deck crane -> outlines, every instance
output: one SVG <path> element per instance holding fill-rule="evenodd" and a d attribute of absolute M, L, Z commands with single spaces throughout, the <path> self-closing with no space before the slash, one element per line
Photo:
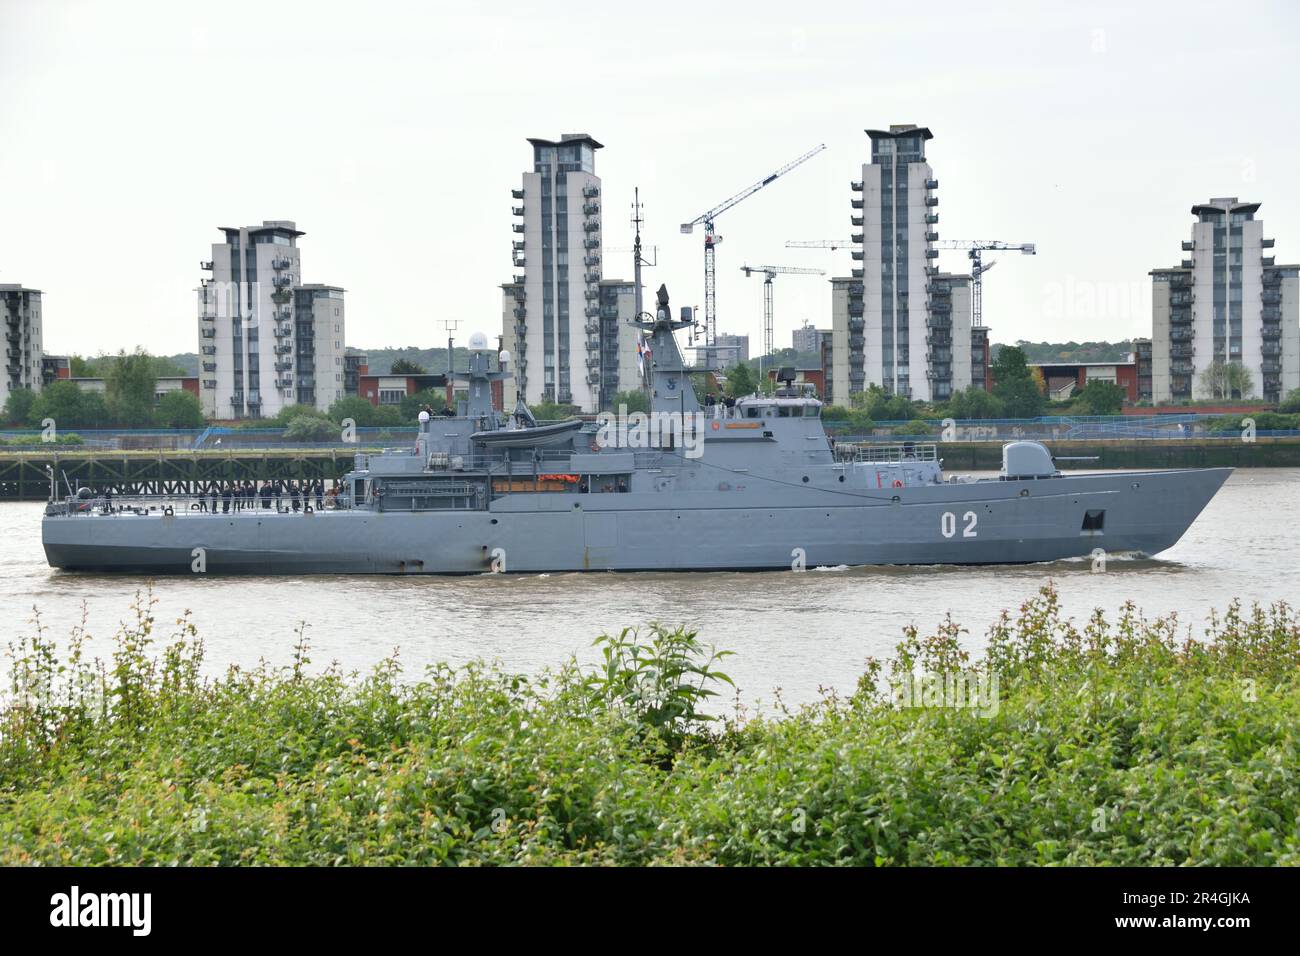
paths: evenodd
<path fill-rule="evenodd" d="M 765 265 L 754 266 L 742 265 L 741 269 L 748 278 L 757 272 L 764 275 L 764 349 L 759 361 L 760 387 L 765 383 L 765 362 L 774 350 L 774 325 L 773 280 L 777 274 L 824 275 L 824 270 L 795 267 Z"/>
<path fill-rule="evenodd" d="M 982 258 L 983 251 L 998 250 L 1020 251 L 1023 255 L 1036 255 L 1036 245 L 1032 243 L 1011 243 L 994 240 L 940 240 L 932 242 L 937 249 L 965 250 L 972 262 L 971 278 L 972 304 L 972 326 L 982 328 L 982 276 L 994 266 L 995 260 L 985 263 Z M 852 240 L 840 239 L 789 241 L 785 244 L 787 248 L 817 248 L 835 250 L 856 245 Z"/>
<path fill-rule="evenodd" d="M 715 247 L 723 238 L 717 233 L 714 224 L 717 217 L 826 148 L 825 144 L 821 144 L 802 155 L 718 205 L 692 220 L 681 225 L 681 233 L 690 235 L 697 224 L 705 227 L 704 253 L 705 273 L 705 293 L 704 318 L 705 346 L 713 346 L 716 342 L 716 316 Z"/>

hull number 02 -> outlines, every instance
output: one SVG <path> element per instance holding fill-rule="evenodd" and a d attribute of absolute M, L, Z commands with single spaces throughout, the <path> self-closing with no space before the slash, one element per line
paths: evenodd
<path fill-rule="evenodd" d="M 952 512 L 944 512 L 941 516 L 941 532 L 945 538 L 952 538 L 957 533 L 958 517 Z M 969 538 L 977 537 L 977 525 L 978 515 L 973 511 L 967 511 L 962 517 L 962 537 Z"/>

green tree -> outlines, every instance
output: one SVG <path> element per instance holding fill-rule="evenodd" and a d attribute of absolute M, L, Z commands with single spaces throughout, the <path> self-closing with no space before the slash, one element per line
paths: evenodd
<path fill-rule="evenodd" d="M 954 392 L 949 400 L 946 411 L 947 416 L 960 420 L 981 420 L 1003 418 L 1003 407 L 1001 401 L 991 393 L 977 386 L 972 386 L 966 389 Z"/>
<path fill-rule="evenodd" d="M 575 405 L 550 402 L 544 402 L 539 404 L 529 406 L 534 418 L 540 421 L 555 420 L 561 420 L 573 417 L 580 414 L 580 409 Z"/>
<path fill-rule="evenodd" d="M 33 405 L 38 397 L 31 389 L 17 389 L 11 391 L 3 410 L 3 420 L 8 423 L 21 424 L 26 424 Z"/>
<path fill-rule="evenodd" d="M 328 416 L 330 420 L 336 423 L 340 423 L 345 419 L 352 419 L 357 426 L 371 426 L 381 424 L 379 420 L 379 409 L 364 398 L 357 396 L 346 396 L 337 400 L 329 407 Z"/>
<path fill-rule="evenodd" d="M 153 418 L 157 377 L 151 356 L 139 348 L 130 353 L 123 351 L 115 358 L 103 364 L 107 405 L 114 418 L 122 425 L 133 426 L 151 423 Z"/>
<path fill-rule="evenodd" d="M 403 358 L 393 362 L 391 366 L 391 374 L 396 375 L 422 375 L 427 374 L 425 367 L 415 362 Z"/>
<path fill-rule="evenodd" d="M 284 437 L 291 440 L 312 441 L 320 441 L 339 438 L 339 427 L 326 419 L 316 416 L 300 415 L 290 420 L 284 431 Z"/>
<path fill-rule="evenodd" d="M 154 413 L 154 420 L 160 427 L 179 428 L 202 428 L 205 422 L 199 399 L 191 393 L 182 389 L 176 389 L 168 392 L 162 396 Z"/>
<path fill-rule="evenodd" d="M 1001 401 L 1006 416 L 1012 418 L 1033 418 L 1041 415 L 1045 406 L 1045 399 L 1036 382 L 1022 350 L 1015 346 L 1004 346 L 991 366 L 994 382 L 993 394 Z"/>
<path fill-rule="evenodd" d="M 434 414 L 441 412 L 447 405 L 444 391 L 440 389 L 428 388 L 403 398 L 399 406 L 399 413 L 402 421 L 409 424 L 418 422 L 418 414 L 424 406 L 429 406 Z"/>
<path fill-rule="evenodd" d="M 633 390 L 619 391 L 613 398 L 613 408 L 609 411 L 617 411 L 625 405 L 628 412 L 643 412 L 648 413 L 650 409 L 650 404 L 647 392 L 643 389 L 635 389 Z"/>
<path fill-rule="evenodd" d="M 1250 372 L 1239 362 L 1225 363 L 1216 359 L 1200 375 L 1201 388 L 1210 393 L 1213 398 L 1220 400 L 1247 397 L 1253 390 L 1253 379 Z"/>
<path fill-rule="evenodd" d="M 53 419 L 59 429 L 72 426 L 95 427 L 105 427 L 114 423 L 102 395 L 97 392 L 86 392 L 71 381 L 64 380 L 55 382 L 43 389 L 32 404 L 28 414 L 28 425 L 39 428 L 45 419 Z"/>
<path fill-rule="evenodd" d="M 1300 413 L 1300 387 L 1288 393 L 1279 404 L 1277 411 L 1286 414 L 1291 414 Z"/>
<path fill-rule="evenodd" d="M 747 363 L 737 363 L 726 370 L 725 377 L 727 395 L 738 398 L 755 393 L 758 389 L 757 376 Z"/>
<path fill-rule="evenodd" d="M 1085 415 L 1115 415 L 1120 413 L 1126 396 L 1125 390 L 1116 383 L 1095 379 L 1089 381 L 1084 388 L 1075 393 L 1074 412 Z"/>

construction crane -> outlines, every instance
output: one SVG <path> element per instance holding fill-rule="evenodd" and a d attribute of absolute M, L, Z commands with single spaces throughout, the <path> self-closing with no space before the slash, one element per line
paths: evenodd
<path fill-rule="evenodd" d="M 760 266 L 743 265 L 741 269 L 748 278 L 757 272 L 764 275 L 764 349 L 759 361 L 760 387 L 765 383 L 765 365 L 767 358 L 774 351 L 774 323 L 773 278 L 779 274 L 812 275 L 825 275 L 824 270 L 794 267 L 764 265 Z"/>
<path fill-rule="evenodd" d="M 705 314 L 704 318 L 705 346 L 715 345 L 717 328 L 716 316 L 715 247 L 723 238 L 716 232 L 715 221 L 717 217 L 826 148 L 825 144 L 821 144 L 694 219 L 681 225 L 681 233 L 690 235 L 697 224 L 705 227 L 704 253 L 705 275 Z"/>
<path fill-rule="evenodd" d="M 1036 245 L 1032 243 L 1011 243 L 994 240 L 939 240 L 932 243 L 937 249 L 965 250 L 972 262 L 971 276 L 972 300 L 972 323 L 974 327 L 982 327 L 982 276 L 995 265 L 996 260 L 985 263 L 982 258 L 982 252 L 993 250 L 1019 251 L 1023 254 L 1036 255 Z M 786 248 L 817 248 L 835 250 L 856 245 L 852 240 L 836 239 L 825 240 L 787 241 Z"/>
<path fill-rule="evenodd" d="M 971 273 L 972 325 L 977 328 L 983 326 L 982 313 L 982 275 L 994 266 L 995 261 L 984 263 L 982 259 L 982 252 L 993 250 L 1018 251 L 1026 255 L 1036 255 L 1036 247 L 1034 243 L 1010 243 L 994 240 L 941 240 L 934 243 L 937 248 L 942 249 L 966 250 L 972 264 Z"/>

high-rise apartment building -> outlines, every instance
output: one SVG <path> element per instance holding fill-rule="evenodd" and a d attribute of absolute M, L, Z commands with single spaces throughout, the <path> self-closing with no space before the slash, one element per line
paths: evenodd
<path fill-rule="evenodd" d="M 502 335 L 514 362 L 512 386 L 530 405 L 549 400 L 577 406 L 586 411 L 598 411 L 601 400 L 601 183 L 594 171 L 594 152 L 603 146 L 587 134 L 564 134 L 559 141 L 531 138 L 533 169 L 522 176 L 522 188 L 515 189 L 513 263 L 517 271 L 513 282 L 502 287 L 507 297 Z"/>
<path fill-rule="evenodd" d="M 215 418 L 272 417 L 289 404 L 309 404 L 323 410 L 344 394 L 344 289 L 335 286 L 303 285 L 298 240 L 303 234 L 292 221 L 264 221 L 261 226 L 221 227 L 225 241 L 212 245 L 212 258 L 200 264 L 212 277 L 203 279 L 198 294 L 199 371 L 201 400 L 205 415 Z"/>
<path fill-rule="evenodd" d="M 925 143 L 933 137 L 929 129 L 908 125 L 893 125 L 887 130 L 866 130 L 871 142 L 871 162 L 862 166 L 862 180 L 853 183 L 851 224 L 862 229 L 852 237 L 861 246 L 850 253 L 863 267 L 852 276 L 863 281 L 860 311 L 850 302 L 849 334 L 855 339 L 861 338 L 861 348 L 849 348 L 846 355 L 849 394 L 860 391 L 869 383 L 879 384 L 886 392 L 920 399 L 941 398 L 933 387 L 935 371 L 927 361 L 928 281 L 937 271 L 937 181 L 925 158 Z"/>
<path fill-rule="evenodd" d="M 925 356 L 928 392 L 896 392 L 920 400 L 945 401 L 953 392 L 975 385 L 985 389 L 989 359 L 988 328 L 973 328 L 970 275 L 935 272 L 926 276 L 924 299 L 924 324 L 917 330 L 908 329 L 908 337 Z M 855 373 L 864 367 L 873 345 L 870 321 L 865 319 L 868 283 L 857 277 L 832 278 L 832 330 L 824 348 L 825 384 L 828 402 L 851 406 L 854 394 L 873 384 L 889 390 L 883 378 L 872 375 L 859 378 Z M 896 353 L 910 361 L 910 352 L 900 346 Z"/>
<path fill-rule="evenodd" d="M 1246 371 L 1245 388 L 1233 387 L 1229 396 L 1276 401 L 1300 385 L 1300 265 L 1277 265 L 1270 251 L 1275 240 L 1263 237 L 1263 224 L 1254 218 L 1260 204 L 1239 202 L 1234 196 L 1192 206 L 1192 238 L 1181 245 L 1187 255 L 1178 267 L 1152 270 L 1153 298 L 1151 357 L 1151 398 L 1155 403 L 1216 398 L 1215 389 L 1204 373 L 1216 363 L 1226 366 L 1240 365 Z"/>
<path fill-rule="evenodd" d="M 0 322 L 4 335 L 4 368 L 0 380 L 0 408 L 4 405 L 12 391 L 24 389 L 39 392 L 43 385 L 42 364 L 43 355 L 41 310 L 42 294 L 39 290 L 29 289 L 17 284 L 0 284 Z"/>
<path fill-rule="evenodd" d="M 814 353 L 818 352 L 823 331 L 817 329 L 810 323 L 805 321 L 803 325 L 792 332 L 792 348 L 797 353 Z"/>

